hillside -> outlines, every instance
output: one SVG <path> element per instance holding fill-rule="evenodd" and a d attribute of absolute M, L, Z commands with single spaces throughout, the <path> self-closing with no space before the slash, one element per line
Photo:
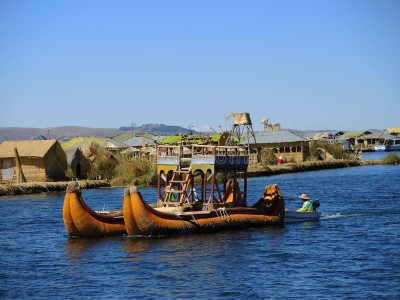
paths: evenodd
<path fill-rule="evenodd" d="M 167 136 L 174 135 L 182 133 L 183 134 L 187 134 L 191 131 L 189 129 L 178 126 L 170 125 L 158 124 L 151 123 L 147 124 L 143 124 L 142 126 L 138 127 L 129 127 L 125 126 L 119 128 L 120 130 L 129 131 L 133 130 L 136 133 L 150 133 L 156 135 L 160 135 Z M 200 132 L 192 131 L 192 133 L 197 134 Z"/>
<path fill-rule="evenodd" d="M 48 128 L 32 128 L 10 127 L 0 127 L 0 142 L 7 140 L 28 140 L 37 139 L 40 135 L 48 139 L 55 139 L 60 140 L 64 138 L 70 138 L 80 136 L 103 137 L 113 137 L 122 133 L 133 130 L 136 133 L 150 133 L 150 134 L 167 136 L 182 133 L 188 133 L 190 130 L 179 126 L 173 126 L 161 124 L 144 124 L 143 126 L 137 127 L 106 128 L 94 128 L 75 126 L 67 126 Z"/>

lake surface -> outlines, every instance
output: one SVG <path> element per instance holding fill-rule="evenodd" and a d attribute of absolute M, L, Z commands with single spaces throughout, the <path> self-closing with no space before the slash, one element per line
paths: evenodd
<path fill-rule="evenodd" d="M 249 204 L 253 204 L 262 194 L 264 186 L 271 183 L 277 183 L 286 198 L 286 206 L 293 209 L 301 206 L 301 200 L 289 197 L 307 193 L 314 199 L 320 200 L 322 216 L 321 221 L 287 224 L 282 226 L 257 229 L 179 236 L 164 238 L 129 238 L 121 236 L 101 239 L 72 239 L 67 236 L 62 217 L 63 193 L 28 195 L 13 197 L 0 197 L 0 208 L 2 215 L 0 222 L 1 239 L 0 244 L 0 299 L 243 299 L 400 299 L 400 166 L 366 166 L 349 168 L 253 178 L 249 180 Z M 123 189 L 82 190 L 85 201 L 94 209 L 122 207 Z M 155 198 L 155 188 L 142 188 L 141 191 L 147 201 L 152 203 Z"/>
<path fill-rule="evenodd" d="M 362 155 L 362 160 L 380 160 L 390 154 L 395 154 L 398 156 L 400 156 L 400 151 L 376 151 L 372 152 L 363 152 Z"/>

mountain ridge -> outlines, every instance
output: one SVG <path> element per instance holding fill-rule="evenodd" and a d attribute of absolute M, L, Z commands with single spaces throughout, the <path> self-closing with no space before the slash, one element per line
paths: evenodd
<path fill-rule="evenodd" d="M 95 128 L 80 126 L 63 126 L 47 128 L 17 127 L 0 127 L 0 142 L 7 140 L 30 140 L 39 138 L 41 136 L 47 139 L 55 139 L 60 140 L 66 138 L 73 138 L 79 136 L 107 137 L 111 138 L 117 135 L 133 130 L 134 133 L 148 133 L 156 135 L 165 135 L 167 136 L 181 133 L 183 134 L 187 134 L 191 132 L 190 130 L 179 126 L 159 124 L 154 124 L 150 123 L 137 127 L 129 127 L 125 126 L 118 128 Z M 195 133 L 199 132 L 192 132 Z"/>

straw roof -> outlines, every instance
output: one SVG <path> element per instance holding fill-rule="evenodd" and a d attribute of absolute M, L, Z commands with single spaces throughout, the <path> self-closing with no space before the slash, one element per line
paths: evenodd
<path fill-rule="evenodd" d="M 28 140 L 24 141 L 5 141 L 0 144 L 0 158 L 11 158 L 15 157 L 14 148 L 17 148 L 19 156 L 24 157 L 44 157 L 47 153 L 58 141 L 56 140 Z"/>
<path fill-rule="evenodd" d="M 90 143 L 95 142 L 100 145 L 105 145 L 106 143 L 103 139 L 92 137 L 77 137 L 72 139 L 71 139 L 61 144 L 62 148 L 65 149 L 70 147 L 74 147 L 82 149 L 82 150 L 87 147 Z"/>
<path fill-rule="evenodd" d="M 345 132 L 342 136 L 342 138 L 355 138 L 363 136 L 368 134 L 372 134 L 371 133 L 370 131 L 348 131 L 350 132 Z"/>

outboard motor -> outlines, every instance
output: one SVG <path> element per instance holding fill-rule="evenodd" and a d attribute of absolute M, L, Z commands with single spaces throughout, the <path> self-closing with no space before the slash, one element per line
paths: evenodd
<path fill-rule="evenodd" d="M 313 210 L 316 211 L 317 209 L 320 205 L 320 204 L 319 200 L 316 200 L 312 202 Z"/>

